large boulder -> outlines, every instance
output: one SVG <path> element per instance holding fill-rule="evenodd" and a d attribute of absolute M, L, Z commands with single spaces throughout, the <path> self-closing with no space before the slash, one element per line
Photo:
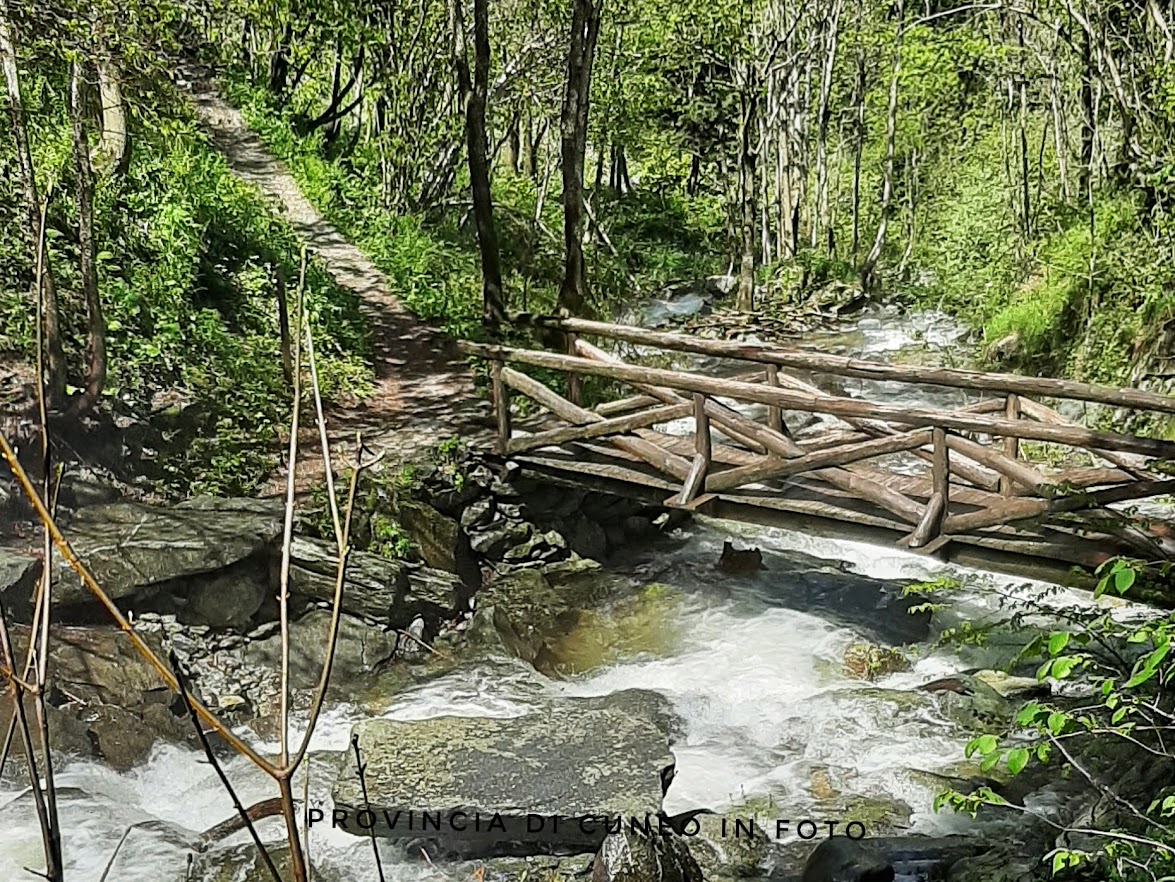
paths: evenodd
<path fill-rule="evenodd" d="M 389 560 L 367 552 L 352 552 L 348 557 L 342 609 L 347 613 L 391 628 L 407 628 L 418 615 L 431 625 L 468 609 L 472 590 L 453 574 L 419 565 Z M 337 567 L 337 556 L 334 544 L 295 535 L 291 547 L 290 590 L 295 598 L 321 605 L 331 603 L 334 597 Z"/>
<path fill-rule="evenodd" d="M 925 598 L 905 593 L 905 583 L 868 577 L 855 572 L 851 565 L 834 563 L 798 552 L 772 552 L 764 553 L 765 571 L 746 578 L 752 578 L 767 602 L 799 610 L 825 613 L 864 630 L 876 641 L 891 644 L 908 644 L 924 641 L 929 635 L 931 613 L 926 610 L 914 610 L 925 602 Z"/>
<path fill-rule="evenodd" d="M 51 631 L 49 675 L 54 686 L 73 699 L 87 703 L 106 704 L 137 710 L 149 704 L 167 704 L 173 699 L 173 692 L 153 666 L 142 657 L 116 626 L 55 626 Z M 29 634 L 28 627 L 19 626 L 12 631 L 19 657 L 23 657 Z M 139 634 L 160 659 L 165 656 L 160 640 L 153 634 Z"/>
<path fill-rule="evenodd" d="M 397 647 L 397 634 L 391 633 L 346 614 L 341 614 L 339 624 L 339 630 L 331 677 L 331 693 L 334 698 L 342 691 L 359 685 L 363 678 L 391 659 Z M 295 689 L 314 689 L 318 683 L 331 625 L 331 612 L 314 608 L 290 624 L 290 644 L 289 670 L 291 687 Z M 266 638 L 251 641 L 242 652 L 247 667 L 264 670 L 280 670 L 281 642 L 280 632 Z"/>
<path fill-rule="evenodd" d="M 831 836 L 823 841 L 813 850 L 804 867 L 802 882 L 893 882 L 896 876 L 903 878 L 941 878 L 947 867 L 965 857 L 975 854 L 985 848 L 982 844 L 960 837 L 895 836 L 854 839 L 843 836 Z"/>
<path fill-rule="evenodd" d="M 982 731 L 992 730 L 1001 732 L 1006 730 L 1011 723 L 1015 707 L 1012 702 L 978 676 L 966 673 L 960 673 L 922 685 L 919 689 L 936 695 L 942 713 L 949 719 L 964 729 Z"/>
<path fill-rule="evenodd" d="M 353 731 L 365 769 L 366 799 L 356 770 L 342 771 L 333 788 L 335 809 L 347 812 L 349 832 L 366 835 L 359 812 L 370 806 L 366 823 L 378 835 L 400 840 L 435 838 L 441 850 L 462 856 L 579 853 L 598 850 L 608 832 L 607 819 L 657 817 L 674 761 L 664 720 L 670 713 L 652 711 L 665 701 L 655 694 L 632 690 L 601 698 L 556 700 L 524 716 L 506 719 L 442 717 L 416 721 L 377 719 L 360 722 Z M 439 818 L 438 824 L 423 826 L 422 812 Z"/>
<path fill-rule="evenodd" d="M 13 616 L 18 620 L 29 620 L 31 613 L 36 584 L 41 574 L 41 561 L 35 557 L 0 547 L 0 592 L 9 615 Z"/>
<path fill-rule="evenodd" d="M 655 824 L 648 830 L 627 823 L 621 830 L 608 835 L 596 855 L 592 867 L 591 882 L 703 882 L 703 873 L 683 839 L 670 831 L 657 830 Z"/>
<path fill-rule="evenodd" d="M 470 548 L 469 538 L 456 520 L 443 514 L 428 504 L 415 501 L 399 501 L 395 507 L 395 516 L 401 528 L 429 567 L 455 574 L 465 583 L 475 589 L 481 582 L 480 570 Z"/>
<path fill-rule="evenodd" d="M 83 507 L 71 518 L 66 534 L 75 552 L 108 596 L 138 611 L 171 611 L 170 597 L 175 591 L 175 581 L 214 572 L 270 550 L 282 532 L 282 504 L 252 499 L 217 499 L 201 497 L 166 508 L 129 502 Z M 68 608 L 93 605 L 92 597 L 73 570 L 55 553 L 55 605 Z"/>
<path fill-rule="evenodd" d="M 137 653 L 127 638 L 112 626 L 76 627 L 54 626 L 51 634 L 49 672 L 52 688 L 48 699 L 61 707 L 48 706 L 51 744 L 59 753 L 86 758 L 97 757 L 118 771 L 127 771 L 146 760 L 157 741 L 192 742 L 195 734 L 188 716 L 177 705 L 177 698 L 155 669 Z M 27 626 L 17 626 L 11 630 L 18 656 L 23 657 L 30 636 Z M 158 656 L 163 654 L 158 636 L 144 633 L 143 638 Z M 0 707 L 0 729 L 7 726 L 11 702 Z"/>

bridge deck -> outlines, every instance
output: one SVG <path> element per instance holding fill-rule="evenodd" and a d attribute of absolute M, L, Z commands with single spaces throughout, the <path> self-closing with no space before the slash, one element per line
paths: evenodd
<path fill-rule="evenodd" d="M 775 347 L 751 346 L 577 320 L 547 320 L 565 333 L 571 355 L 466 344 L 466 350 L 491 361 L 500 453 L 543 477 L 711 515 L 800 528 L 809 532 L 899 544 L 937 556 L 1016 572 L 1059 577 L 1073 567 L 1091 569 L 1116 554 L 1166 561 L 1175 551 L 1166 525 L 1121 510 L 1121 504 L 1175 492 L 1165 461 L 1175 458 L 1175 443 L 1146 436 L 1096 431 L 1071 422 L 1030 394 L 1175 413 L 1175 399 L 1152 393 L 1039 378 L 881 364 Z M 868 377 L 917 386 L 938 385 L 979 391 L 988 397 L 950 410 L 867 401 L 830 394 L 781 370 L 781 366 L 844 376 Z M 629 364 L 579 338 L 584 333 L 645 345 L 663 364 L 668 353 L 691 352 L 734 359 L 750 371 L 729 378 Z M 581 376 L 613 380 L 635 394 L 588 409 L 579 405 Z M 543 408 L 547 417 L 515 431 L 509 400 L 511 392 L 523 394 Z M 1023 457 L 1022 439 L 1067 451 L 1064 467 L 1050 468 Z M 510 365 L 527 365 L 567 373 L 565 397 Z M 800 414 L 810 421 L 801 432 L 788 429 Z"/>

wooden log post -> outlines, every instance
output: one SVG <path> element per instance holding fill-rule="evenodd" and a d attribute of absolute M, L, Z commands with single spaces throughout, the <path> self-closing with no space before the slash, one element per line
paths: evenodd
<path fill-rule="evenodd" d="M 1020 398 L 1016 393 L 1010 393 L 1006 396 L 1005 413 L 1006 418 L 1010 420 L 1017 420 L 1021 418 Z M 1003 454 L 1011 460 L 1017 460 L 1019 452 L 1019 439 L 1014 436 L 1005 436 L 1003 440 Z M 1007 497 L 1013 495 L 1014 482 L 1007 475 L 1001 475 L 999 482 L 999 490 L 1001 495 Z"/>
<path fill-rule="evenodd" d="M 774 431 L 784 435 L 790 438 L 794 436 L 784 422 L 782 408 L 773 405 L 768 407 L 768 426 Z M 779 365 L 769 364 L 766 367 L 766 384 L 771 387 L 779 388 Z"/>
<path fill-rule="evenodd" d="M 902 541 L 912 548 L 922 548 L 930 542 L 939 538 L 942 526 L 949 506 L 950 490 L 950 449 L 948 433 L 940 427 L 933 427 L 932 432 L 932 442 L 931 461 L 932 465 L 931 494 L 925 507 L 923 515 L 915 530 Z"/>
<path fill-rule="evenodd" d="M 566 379 L 567 400 L 579 407 L 582 403 L 582 391 L 580 374 L 573 372 L 568 372 Z M 577 355 L 577 334 L 568 331 L 565 335 L 567 350 L 567 354 L 573 356 Z"/>
<path fill-rule="evenodd" d="M 706 477 L 710 469 L 712 458 L 712 441 L 709 418 L 706 412 L 706 396 L 696 392 L 693 396 L 693 410 L 695 422 L 695 454 L 690 471 L 683 485 L 683 489 L 677 499 L 677 505 L 687 505 L 696 498 L 700 489 L 705 485 Z"/>
<path fill-rule="evenodd" d="M 512 432 L 509 396 L 509 391 L 502 378 L 504 363 L 496 359 L 491 365 L 492 394 L 497 426 L 497 441 L 496 452 L 503 456 L 508 453 Z"/>
<path fill-rule="evenodd" d="M 943 428 L 935 426 L 932 433 L 933 452 L 932 471 L 932 486 L 935 493 L 942 493 L 945 503 L 949 508 L 950 480 L 950 449 L 948 441 L 948 434 Z"/>

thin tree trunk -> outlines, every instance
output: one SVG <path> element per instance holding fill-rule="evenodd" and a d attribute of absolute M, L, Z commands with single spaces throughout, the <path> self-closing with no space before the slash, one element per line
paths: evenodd
<path fill-rule="evenodd" d="M 827 135 L 831 112 L 830 101 L 839 32 L 840 0 L 834 0 L 827 25 L 827 47 L 819 97 L 816 169 L 816 215 L 811 226 L 811 246 L 815 249 L 819 242 L 821 228 L 827 229 L 829 224 L 829 206 L 827 159 Z"/>
<path fill-rule="evenodd" d="M 857 111 L 854 123 L 853 156 L 853 170 L 851 200 L 851 241 L 850 252 L 854 261 L 857 257 L 860 243 L 860 190 L 862 155 L 865 130 L 865 101 L 866 71 L 864 55 L 857 55 L 857 75 L 854 90 L 854 104 Z"/>
<path fill-rule="evenodd" d="M 586 284 L 583 251 L 583 180 L 592 69 L 600 24 L 603 0 L 574 0 L 565 93 L 561 118 L 561 142 L 564 216 L 565 271 L 558 297 L 558 307 L 576 315 L 581 311 L 586 300 Z"/>
<path fill-rule="evenodd" d="M 91 166 L 84 104 L 82 62 L 75 61 L 71 64 L 70 81 L 70 108 L 76 188 L 75 193 L 78 220 L 79 270 L 81 290 L 87 313 L 87 333 L 85 379 L 82 394 L 69 409 L 72 416 L 90 411 L 99 400 L 107 375 L 106 340 L 106 326 L 99 296 L 97 280 L 93 201 L 94 190 L 93 173 Z"/>
<path fill-rule="evenodd" d="M 1028 147 L 1027 122 L 1027 93 L 1026 74 L 1023 68 L 1025 51 L 1024 30 L 1024 20 L 1021 16 L 1017 21 L 1018 41 L 1020 50 L 1021 66 L 1019 73 L 1019 111 L 1018 118 L 1021 176 L 1022 224 L 1025 240 L 1031 238 L 1031 210 Z"/>
<path fill-rule="evenodd" d="M 286 24 L 275 51 L 271 57 L 269 62 L 267 82 L 268 90 L 279 99 L 284 99 L 287 87 L 290 68 L 289 54 L 293 36 L 292 24 Z"/>
<path fill-rule="evenodd" d="M 755 176 L 754 123 L 756 107 L 752 67 L 748 62 L 741 78 L 739 97 L 740 105 L 740 121 L 739 125 L 740 143 L 739 175 L 740 229 L 741 257 L 739 283 L 736 306 L 741 311 L 750 312 L 753 308 L 755 260 Z"/>
<path fill-rule="evenodd" d="M 97 167 L 103 174 L 126 175 L 131 157 L 131 147 L 128 127 L 126 102 L 121 87 L 121 73 L 113 60 L 106 56 L 106 50 L 103 45 L 96 61 L 101 109 L 101 135 L 95 157 Z"/>
<path fill-rule="evenodd" d="M 505 304 L 502 287 L 499 248 L 493 221 L 493 209 L 489 178 L 488 142 L 485 123 L 486 101 L 490 55 L 488 16 L 488 0 L 474 0 L 474 73 L 471 83 L 465 22 L 462 6 L 464 0 L 451 0 L 451 19 L 454 37 L 454 60 L 466 118 L 467 149 L 475 223 L 477 231 L 483 281 L 483 325 L 490 339 L 496 339 L 506 318 Z"/>
<path fill-rule="evenodd" d="M 1091 38 L 1087 31 L 1083 31 L 1081 50 L 1081 89 L 1080 99 L 1082 111 L 1082 126 L 1080 154 L 1079 190 L 1084 199 L 1090 191 L 1092 179 L 1094 143 L 1096 130 L 1093 93 L 1093 68 Z"/>
<path fill-rule="evenodd" d="M 38 247 L 34 239 L 40 222 L 40 201 L 25 122 L 16 50 L 17 36 L 9 16 L 8 0 L 0 0 L 0 63 L 3 67 L 8 96 L 9 112 L 28 221 L 28 235 L 32 249 Z M 46 396 L 53 407 L 61 404 L 65 399 L 66 367 L 61 335 L 55 286 L 46 250 L 40 291 L 36 294 L 42 298 L 46 351 Z"/>
<path fill-rule="evenodd" d="M 898 22 L 894 50 L 894 59 L 889 90 L 887 116 L 886 149 L 879 223 L 873 244 L 860 271 L 862 283 L 865 288 L 871 287 L 873 282 L 873 274 L 884 247 L 891 210 L 893 187 L 899 76 L 900 72 L 902 39 L 904 35 L 904 0 L 898 0 Z"/>
<path fill-rule="evenodd" d="M 1060 103 L 1058 79 L 1054 72 L 1050 79 L 1050 101 L 1052 114 L 1055 146 L 1061 190 L 1062 201 L 1068 203 L 1070 199 L 1068 164 L 1068 147 L 1064 116 Z"/>

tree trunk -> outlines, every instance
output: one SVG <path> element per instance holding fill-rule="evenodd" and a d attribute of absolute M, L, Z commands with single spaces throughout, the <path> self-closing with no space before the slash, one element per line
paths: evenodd
<path fill-rule="evenodd" d="M 16 52 L 17 35 L 10 20 L 7 0 L 0 0 L 0 63 L 3 67 L 8 96 L 9 112 L 28 221 L 28 235 L 31 247 L 37 249 L 36 237 L 40 224 L 40 201 L 28 139 Z M 65 398 L 66 367 L 60 329 L 55 286 L 46 249 L 40 292 L 36 295 L 42 297 L 46 348 L 46 397 L 52 406 L 59 405 Z"/>
<path fill-rule="evenodd" d="M 120 84 L 121 74 L 113 60 L 107 57 L 103 46 L 100 56 L 96 61 L 101 109 L 101 134 L 98 147 L 95 153 L 95 164 L 102 174 L 123 176 L 128 171 L 131 154 L 126 102 Z"/>
<path fill-rule="evenodd" d="M 827 158 L 827 136 L 831 112 L 830 101 L 839 33 L 840 0 L 834 0 L 829 16 L 826 31 L 826 51 L 819 97 L 816 169 L 816 211 L 811 226 L 811 245 L 814 250 L 819 242 L 821 228 L 827 229 L 829 225 L 829 204 Z"/>
<path fill-rule="evenodd" d="M 457 76 L 466 118 L 467 149 L 475 223 L 477 231 L 483 281 L 483 325 L 490 339 L 496 339 L 506 315 L 502 286 L 498 244 L 493 222 L 493 209 L 489 178 L 488 146 L 485 123 L 486 101 L 490 55 L 488 16 L 488 0 L 474 0 L 474 75 L 471 83 L 465 23 L 462 6 L 463 0 L 451 0 L 451 18 L 454 35 L 454 57 Z"/>
<path fill-rule="evenodd" d="M 1017 18 L 1018 40 L 1021 60 L 1019 74 L 1018 105 L 1018 126 L 1021 180 L 1022 226 L 1026 242 L 1031 236 L 1031 213 L 1027 121 L 1027 75 L 1024 69 L 1025 44 L 1024 33 L 1024 18 Z"/>
<path fill-rule="evenodd" d="M 860 241 L 860 186 L 862 155 L 865 132 L 865 105 L 866 71 L 864 55 L 857 55 L 857 75 L 854 90 L 854 104 L 856 108 L 856 116 L 854 122 L 852 191 L 851 196 L 851 241 L 850 252 L 854 261 L 857 257 Z"/>
<path fill-rule="evenodd" d="M 519 113 L 514 113 L 508 125 L 505 148 L 505 164 L 515 175 L 519 174 L 521 166 L 520 155 L 520 149 L 521 143 L 520 134 Z"/>
<path fill-rule="evenodd" d="M 756 104 L 752 67 L 748 63 L 740 90 L 740 120 L 739 124 L 740 144 L 739 180 L 741 261 L 736 308 L 749 313 L 753 308 L 755 257 L 755 148 L 754 139 Z"/>
<path fill-rule="evenodd" d="M 290 47 L 293 37 L 292 24 L 286 24 L 275 51 L 271 57 L 269 62 L 267 82 L 268 90 L 275 96 L 280 99 L 284 98 L 287 87 L 290 68 L 289 57 Z"/>
<path fill-rule="evenodd" d="M 78 220 L 79 262 L 80 287 L 87 314 L 87 337 L 84 387 L 81 395 L 70 408 L 69 415 L 74 416 L 90 411 L 99 401 L 107 376 L 106 339 L 106 326 L 98 293 L 93 203 L 94 185 L 90 160 L 83 90 L 82 63 L 75 60 L 71 65 L 70 84 L 70 108 L 76 188 L 75 194 Z"/>
<path fill-rule="evenodd" d="M 898 0 L 898 22 L 894 50 L 894 60 L 889 91 L 887 117 L 886 149 L 879 223 L 874 242 L 860 272 L 863 287 L 867 289 L 872 286 L 874 270 L 884 248 L 892 201 L 899 77 L 901 62 L 901 49 L 904 32 L 904 0 Z"/>
<path fill-rule="evenodd" d="M 603 0 L 573 0 L 566 86 L 561 117 L 561 140 L 564 222 L 565 270 L 558 297 L 558 307 L 574 315 L 582 311 L 586 298 L 586 284 L 583 250 L 583 182 L 592 69 L 600 24 Z"/>
<path fill-rule="evenodd" d="M 1093 156 L 1096 131 L 1096 120 L 1093 95 L 1093 82 L 1094 76 L 1092 55 L 1091 38 L 1088 32 L 1084 32 L 1081 50 L 1081 94 L 1082 122 L 1079 187 L 1082 198 L 1087 197 L 1090 192 L 1093 178 Z"/>

